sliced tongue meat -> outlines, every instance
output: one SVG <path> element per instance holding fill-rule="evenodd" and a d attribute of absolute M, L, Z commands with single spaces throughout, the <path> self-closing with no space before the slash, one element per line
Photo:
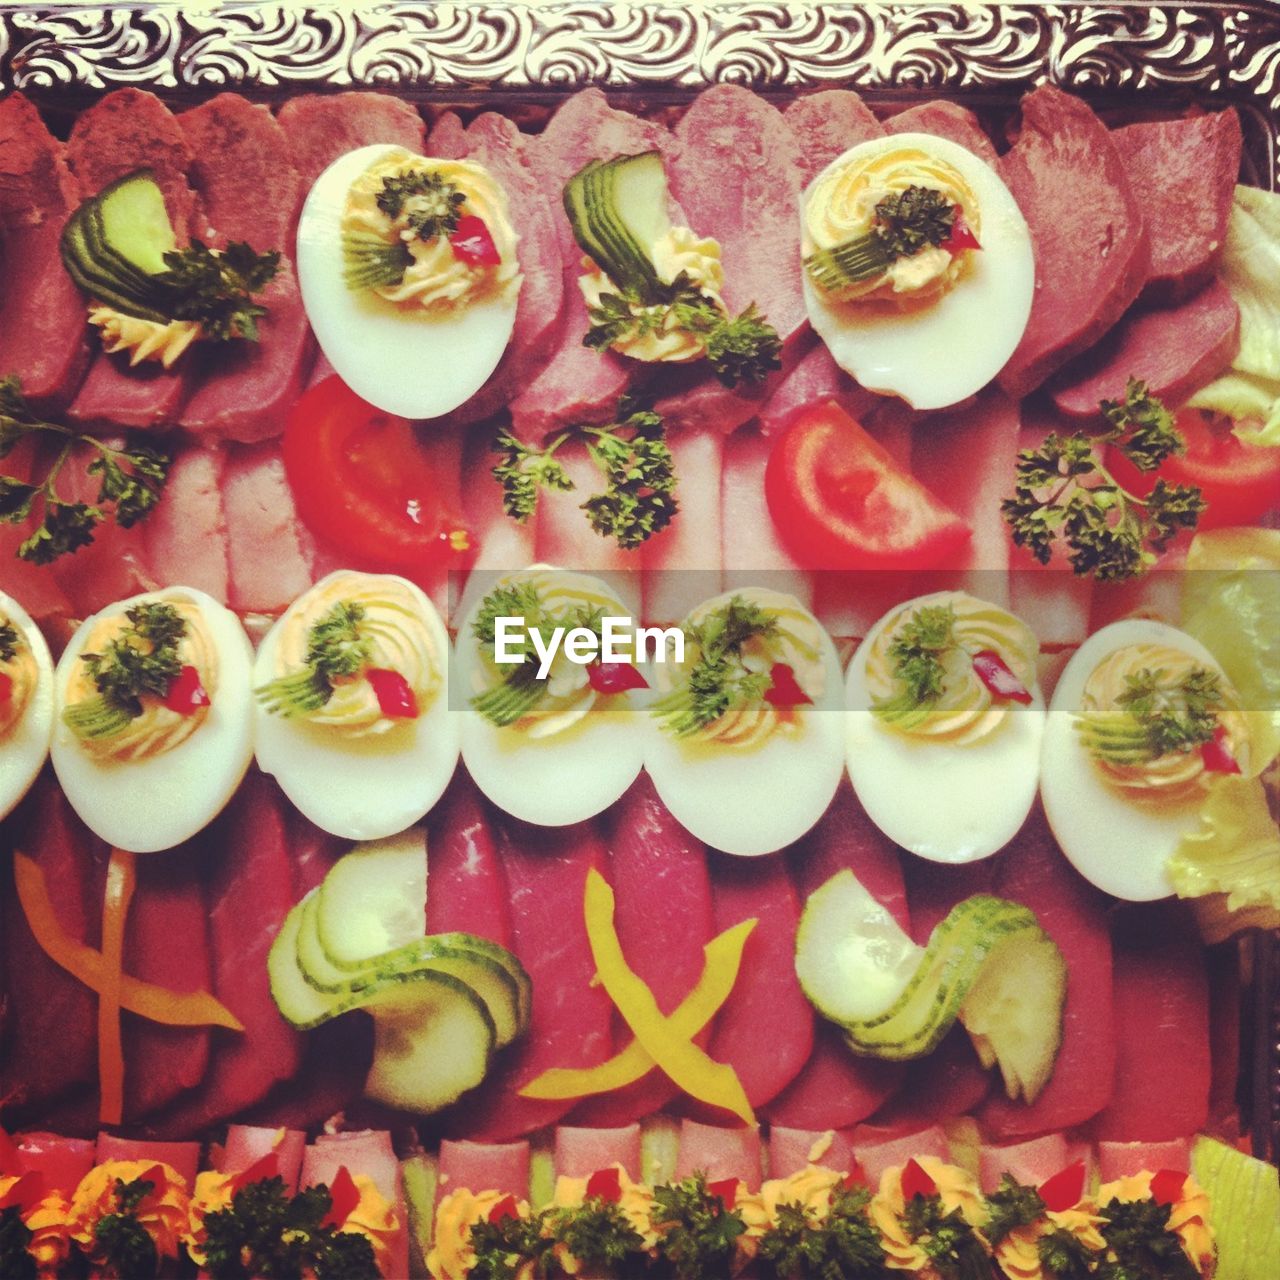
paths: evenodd
<path fill-rule="evenodd" d="M 86 195 L 96 194 L 113 181 L 140 168 L 149 168 L 162 192 L 178 244 L 184 246 L 192 235 L 203 237 L 206 231 L 196 197 L 187 182 L 194 160 L 190 144 L 169 109 L 154 94 L 127 87 L 107 95 L 78 116 L 69 136 L 67 155 Z M 146 361 L 131 370 L 126 352 L 112 357 L 99 350 L 69 411 L 74 420 L 88 424 L 144 428 L 174 423 L 192 373 L 186 355 L 168 372 L 158 362 Z"/>
<path fill-rule="evenodd" d="M 760 431 L 766 436 L 776 436 L 786 429 L 798 414 L 823 402 L 835 400 L 858 421 L 884 402 L 884 398 L 859 386 L 835 362 L 825 344 L 815 340 L 782 378 L 762 406 L 758 415 Z"/>
<path fill-rule="evenodd" d="M 292 161 L 289 137 L 264 105 L 252 105 L 240 95 L 224 93 L 182 114 L 177 121 L 194 155 L 189 178 L 203 205 L 213 245 L 220 248 L 233 241 L 247 242 L 256 252 L 280 251 L 278 273 L 259 297 L 268 313 L 260 319 L 257 342 L 239 339 L 223 344 L 201 344 L 193 353 L 193 391 L 179 414 L 181 425 L 195 433 L 253 442 L 282 434 L 288 409 L 300 391 L 314 349 L 291 261 L 295 211 L 302 196 L 301 179 Z"/>
<path fill-rule="evenodd" d="M 33 105 L 19 92 L 0 102 L 0 256 L 6 285 L 0 298 L 0 371 L 18 375 L 26 398 L 41 411 L 63 409 L 78 388 L 89 363 L 90 351 L 85 332 L 85 300 L 64 269 L 58 248 L 63 225 L 80 200 L 79 184 L 67 165 L 64 145 L 49 133 Z"/>
<path fill-rule="evenodd" d="M 1242 138 L 1239 119 L 1234 109 L 1176 120 L 1137 123 L 1114 130 L 1111 136 L 1135 189 L 1142 191 L 1150 244 L 1150 262 L 1145 293 L 1162 298 L 1184 297 L 1210 278 L 1225 241 L 1234 188 L 1239 173 Z"/>
<path fill-rule="evenodd" d="M 279 110 L 278 121 L 288 136 L 293 162 L 302 181 L 304 194 L 325 169 L 338 157 L 357 148 L 378 143 L 396 144 L 418 153 L 424 151 L 425 125 L 414 105 L 401 99 L 372 92 L 351 91 L 335 94 L 305 94 L 290 98 Z"/>
<path fill-rule="evenodd" d="M 582 256 L 567 219 L 558 215 L 555 219 L 563 273 L 563 303 L 552 353 L 539 373 L 519 393 L 511 406 L 514 430 L 523 438 L 536 441 L 552 430 L 567 423 L 609 420 L 619 398 L 641 369 L 637 363 L 611 353 L 598 353 L 581 345 L 590 323 L 578 283 Z M 664 126 L 609 107 L 602 91 L 592 88 L 573 95 L 556 111 L 543 132 L 528 144 L 529 164 L 539 181 L 547 208 L 560 210 L 564 185 L 581 167 L 594 160 L 658 149 L 671 154 L 675 144 Z"/>
<path fill-rule="evenodd" d="M 1053 402 L 1061 413 L 1078 418 L 1098 418 L 1100 400 L 1123 400 L 1130 376 L 1144 380 L 1149 392 L 1175 408 L 1193 392 L 1223 371 L 1236 353 L 1239 331 L 1239 306 L 1222 282 L 1214 280 L 1187 300 L 1159 309 L 1130 311 L 1099 347 L 1074 361 L 1052 383 Z"/>
<path fill-rule="evenodd" d="M 160 585 L 183 584 L 205 591 L 224 605 L 228 600 L 229 586 L 227 533 L 223 489 L 226 456 L 224 448 L 212 444 L 207 448 L 183 448 L 176 451 L 162 498 L 142 526 L 146 555 L 152 576 Z"/>
<path fill-rule="evenodd" d="M 973 112 L 955 103 L 944 100 L 935 100 L 916 105 L 894 115 L 884 122 L 886 131 L 892 134 L 915 132 L 929 134 L 957 143 L 993 166 L 997 163 L 997 154 L 991 140 Z"/>
<path fill-rule="evenodd" d="M 1000 160 L 999 169 L 1030 227 L 1036 261 L 1036 289 L 1029 322 L 1023 338 L 999 376 L 1000 385 L 1012 396 L 1022 397 L 1094 342 L 1117 322 L 1145 284 L 1149 260 L 1148 241 L 1142 211 L 1130 185 L 1127 169 L 1109 133 L 1085 102 L 1047 84 L 1023 98 L 1021 128 L 1012 149 Z"/>
<path fill-rule="evenodd" d="M 803 179 L 806 185 L 828 164 L 852 147 L 883 135 L 885 128 L 855 91 L 846 89 L 827 89 L 801 97 L 785 107 L 784 118 L 799 146 Z"/>
<path fill-rule="evenodd" d="M 643 773 L 607 815 L 608 878 L 616 894 L 615 926 L 629 966 L 650 988 L 661 1012 L 669 1016 L 696 986 L 704 967 L 704 946 L 713 935 L 714 923 L 711 886 L 705 848 L 687 833 L 664 806 L 647 774 Z M 661 1070 L 653 1069 L 629 1087 L 585 1099 L 572 1112 L 572 1123 L 610 1128 L 629 1124 L 667 1105 L 680 1091 Z M 620 1045 L 630 1042 L 633 1034 L 615 1017 L 615 1038 Z M 711 1034 L 705 1030 L 695 1041 L 705 1045 Z"/>

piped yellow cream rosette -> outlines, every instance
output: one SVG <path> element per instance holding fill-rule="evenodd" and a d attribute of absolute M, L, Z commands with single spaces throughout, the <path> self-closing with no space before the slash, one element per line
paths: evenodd
<path fill-rule="evenodd" d="M 96 1245 L 95 1228 L 102 1219 L 120 1211 L 120 1189 L 140 1181 L 150 1182 L 153 1186 L 138 1200 L 134 1213 L 137 1222 L 151 1238 L 161 1258 L 177 1259 L 190 1222 L 190 1200 L 185 1180 L 171 1165 L 153 1160 L 109 1160 L 92 1168 L 80 1182 L 72 1196 L 68 1216 L 70 1236 L 92 1256 Z"/>
<path fill-rule="evenodd" d="M 868 1212 L 872 1224 L 880 1231 L 888 1265 L 891 1269 L 915 1272 L 925 1280 L 942 1280 L 922 1245 L 910 1236 L 903 1221 L 908 1201 L 903 1189 L 904 1173 L 908 1166 L 892 1166 L 883 1172 L 877 1192 L 870 1201 Z M 987 1210 L 976 1182 L 968 1172 L 932 1156 L 920 1156 L 913 1161 L 931 1179 L 943 1212 L 948 1214 L 958 1211 L 969 1227 L 980 1228 L 986 1220 Z"/>
<path fill-rule="evenodd" d="M 1167 1229 L 1177 1237 L 1188 1259 L 1203 1277 L 1212 1276 L 1215 1269 L 1216 1253 L 1213 1230 L 1210 1224 L 1210 1197 L 1192 1175 L 1187 1173 L 1177 1197 L 1170 1202 L 1170 1211 Z M 1097 1194 L 1098 1211 L 1105 1217 L 1110 1203 L 1145 1201 L 1154 1195 L 1153 1180 L 1167 1178 L 1165 1173 L 1156 1174 L 1148 1170 L 1120 1178 L 1102 1185 Z"/>
<path fill-rule="evenodd" d="M 494 1211 L 504 1201 L 513 1198 L 497 1191 L 472 1192 L 463 1187 L 444 1194 L 436 1209 L 433 1242 L 426 1258 L 427 1271 L 433 1280 L 467 1280 L 477 1260 L 471 1241 L 472 1228 L 480 1223 L 489 1221 Z M 529 1204 L 518 1200 L 513 1206 L 517 1216 L 528 1217 Z M 527 1263 L 528 1274 L 532 1276 L 533 1264 Z M 521 1277 L 527 1273 L 522 1268 Z"/>

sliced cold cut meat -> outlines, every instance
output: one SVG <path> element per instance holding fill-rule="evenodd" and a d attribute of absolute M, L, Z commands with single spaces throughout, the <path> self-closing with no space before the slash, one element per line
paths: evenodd
<path fill-rule="evenodd" d="M 997 155 L 991 140 L 972 111 L 955 103 L 944 100 L 936 100 L 916 105 L 894 115 L 884 122 L 886 131 L 892 134 L 915 132 L 929 134 L 950 140 L 967 149 L 992 166 L 997 163 Z"/>
<path fill-rule="evenodd" d="M 396 144 L 421 154 L 424 145 L 425 125 L 414 105 L 401 99 L 372 92 L 351 91 L 330 95 L 308 94 L 290 98 L 280 109 L 277 119 L 289 138 L 293 161 L 303 184 L 303 194 L 323 171 L 338 157 L 357 148 L 378 143 Z"/>
<path fill-rule="evenodd" d="M 808 183 L 828 164 L 852 147 L 883 135 L 884 126 L 855 91 L 847 89 L 826 89 L 799 98 L 785 107 L 784 118 L 799 146 L 804 183 Z"/>

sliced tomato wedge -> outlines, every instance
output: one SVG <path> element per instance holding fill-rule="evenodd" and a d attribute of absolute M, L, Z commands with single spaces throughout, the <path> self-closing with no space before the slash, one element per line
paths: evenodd
<path fill-rule="evenodd" d="M 1186 443 L 1186 453 L 1169 457 L 1155 473 L 1141 473 L 1114 448 L 1108 448 L 1107 465 L 1119 483 L 1141 497 L 1150 492 L 1158 476 L 1172 483 L 1198 486 L 1207 505 L 1196 527 L 1206 529 L 1252 524 L 1268 512 L 1280 509 L 1280 447 L 1250 444 L 1233 434 L 1230 419 L 1193 409 L 1184 409 L 1176 415 L 1176 426 Z"/>
<path fill-rule="evenodd" d="M 766 468 L 766 499 L 778 533 L 804 568 L 819 569 L 915 570 L 953 565 L 970 536 L 970 527 L 895 462 L 889 453 L 840 407 L 830 402 L 804 411 L 778 440 Z"/>
<path fill-rule="evenodd" d="M 335 374 L 303 394 L 289 416 L 283 443 L 284 466 L 303 522 L 323 538 L 371 565 L 413 571 L 464 566 L 469 562 L 473 540 L 460 514 L 442 497 L 440 481 L 409 420 L 385 413 L 360 398 Z"/>

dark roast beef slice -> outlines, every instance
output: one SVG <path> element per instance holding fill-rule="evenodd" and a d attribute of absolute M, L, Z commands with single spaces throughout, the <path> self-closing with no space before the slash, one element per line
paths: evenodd
<path fill-rule="evenodd" d="M 202 202 L 213 245 L 223 246 L 230 241 L 245 241 L 258 252 L 281 251 L 279 270 L 260 298 L 268 310 L 260 322 L 259 340 L 202 345 L 195 353 L 193 391 L 181 411 L 180 424 L 192 432 L 252 442 L 282 434 L 286 415 L 301 389 L 314 347 L 292 265 L 293 212 L 301 200 L 302 182 L 292 162 L 288 136 L 265 106 L 250 104 L 240 95 L 223 94 L 179 116 L 179 124 L 195 155 L 190 179 Z"/>
<path fill-rule="evenodd" d="M 301 178 L 304 193 L 329 164 L 348 151 L 377 143 L 397 144 L 415 152 L 422 153 L 425 134 L 424 122 L 413 105 L 402 100 L 372 92 L 353 91 L 330 95 L 309 94 L 290 98 L 279 110 L 278 121 L 289 137 L 293 162 Z"/>
<path fill-rule="evenodd" d="M 802 97 L 788 105 L 784 112 L 784 119 L 799 144 L 804 183 L 808 183 L 828 164 L 849 148 L 883 135 L 884 127 L 855 91 L 844 89 L 828 89 Z"/>
<path fill-rule="evenodd" d="M 563 301 L 551 355 L 537 376 L 523 389 L 511 405 L 514 429 L 526 439 L 538 439 L 564 423 L 609 420 L 619 398 L 639 372 L 637 363 L 611 353 L 598 353 L 581 345 L 590 323 L 577 279 L 583 273 L 581 253 L 566 217 L 555 217 L 563 276 Z M 580 169 L 593 160 L 661 148 L 667 155 L 667 172 L 671 178 L 673 139 L 663 126 L 610 107 L 601 91 L 589 88 L 568 98 L 529 146 L 529 163 L 538 179 L 546 206 L 555 212 L 562 208 L 563 185 Z"/>
<path fill-rule="evenodd" d="M 1211 276 L 1225 241 L 1234 188 L 1239 171 L 1242 140 L 1239 118 L 1233 108 L 1221 112 L 1168 121 L 1137 123 L 1114 130 L 1111 135 L 1135 191 L 1141 191 L 1150 244 L 1150 263 L 1146 292 L 1159 298 L 1185 297 Z"/>
<path fill-rule="evenodd" d="M 179 245 L 205 232 L 196 199 L 187 182 L 193 159 L 192 151 L 175 118 L 160 100 L 146 91 L 128 88 L 107 95 L 80 115 L 73 126 L 67 146 L 68 158 L 86 194 L 96 194 L 111 182 L 138 169 L 149 168 L 162 192 Z M 84 425 L 146 428 L 175 422 L 191 370 L 187 356 L 170 372 L 151 360 L 132 370 L 126 354 L 109 356 L 99 350 L 70 409 L 70 417 Z"/>
<path fill-rule="evenodd" d="M 0 103 L 0 269 L 5 277 L 0 299 L 0 372 L 18 374 L 26 398 L 43 411 L 63 409 L 76 391 L 89 363 L 90 350 L 85 331 L 85 301 L 62 266 L 58 244 L 65 220 L 81 199 L 78 185 L 65 160 L 65 147 L 49 133 L 32 104 L 17 92 Z"/>
<path fill-rule="evenodd" d="M 1100 346 L 1072 363 L 1053 382 L 1053 400 L 1063 414 L 1085 418 L 1097 417 L 1102 399 L 1123 399 L 1130 375 L 1146 381 L 1149 391 L 1173 408 L 1229 365 L 1238 344 L 1239 309 L 1227 288 L 1216 279 L 1189 300 L 1164 308 L 1130 312 Z"/>
<path fill-rule="evenodd" d="M 998 378 L 1003 388 L 1016 398 L 1028 393 L 1112 328 L 1142 288 L 1147 275 L 1148 247 L 1141 209 L 1129 185 L 1126 169 L 1106 129 L 1085 103 L 1047 84 L 1023 98 L 1021 128 L 1013 148 L 1000 160 L 999 169 L 1030 226 L 1036 262 L 1036 289 L 1027 331 Z"/>
<path fill-rule="evenodd" d="M 557 335 L 565 284 L 557 223 L 564 218 L 561 203 L 551 204 L 529 161 L 530 142 L 507 117 L 489 111 L 476 118 L 464 132 L 456 116 L 447 112 L 433 128 L 427 148 L 434 157 L 472 160 L 487 169 L 507 194 L 512 223 L 519 236 L 518 251 L 522 280 L 514 332 L 501 363 L 480 391 L 446 419 L 448 426 L 465 426 L 495 415 L 534 377 L 547 359 Z"/>
<path fill-rule="evenodd" d="M 886 131 L 892 134 L 917 132 L 934 135 L 955 142 L 994 166 L 997 160 L 995 148 L 973 112 L 955 103 L 944 100 L 936 100 L 915 105 L 889 118 L 885 123 Z"/>

